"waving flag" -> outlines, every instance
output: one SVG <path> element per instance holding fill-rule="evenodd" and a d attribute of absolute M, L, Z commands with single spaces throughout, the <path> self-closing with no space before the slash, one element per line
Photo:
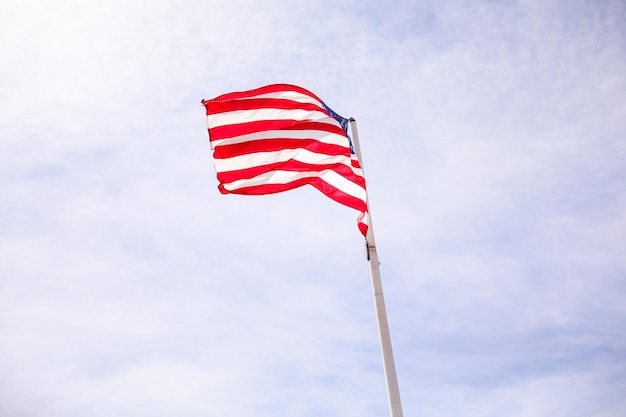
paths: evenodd
<path fill-rule="evenodd" d="M 275 84 L 248 91 L 230 93 L 202 102 L 206 109 L 209 136 L 214 158 L 220 192 L 250 195 L 277 193 L 310 184 L 332 199 L 358 211 L 358 226 L 363 235 L 367 234 L 368 222 L 365 179 L 347 132 L 348 120 L 335 113 L 314 94 L 300 87 L 284 84 Z"/>

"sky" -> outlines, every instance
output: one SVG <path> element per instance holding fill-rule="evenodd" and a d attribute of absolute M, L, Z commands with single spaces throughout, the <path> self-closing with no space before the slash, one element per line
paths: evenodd
<path fill-rule="evenodd" d="M 339 114 L 357 120 L 404 416 L 620 417 L 626 415 L 626 26 L 626 4 L 622 1 L 217 1 L 70 1 L 3 0 L 0 9 L 0 415 L 13 417 L 196 416 L 245 417 L 380 416 L 389 414 L 369 271 L 354 211 L 330 200 L 310 186 L 266 197 L 219 194 L 201 100 L 275 83 L 297 84 L 315 93 Z"/>

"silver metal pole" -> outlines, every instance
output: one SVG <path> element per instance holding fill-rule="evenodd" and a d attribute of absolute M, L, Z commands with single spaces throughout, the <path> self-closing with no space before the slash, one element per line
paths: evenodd
<path fill-rule="evenodd" d="M 383 365 L 386 381 L 389 405 L 390 409 L 391 417 L 403 417 L 402 409 L 390 335 L 385 305 L 378 258 L 376 247 L 371 213 L 368 200 L 367 204 L 368 208 L 369 224 L 366 240 L 367 255 L 369 263 L 377 315 L 377 320 L 383 361 Z M 355 118 L 351 118 L 350 121 L 352 137 L 354 144 L 355 152 L 363 169 L 363 161 L 361 155 L 357 126 Z"/>

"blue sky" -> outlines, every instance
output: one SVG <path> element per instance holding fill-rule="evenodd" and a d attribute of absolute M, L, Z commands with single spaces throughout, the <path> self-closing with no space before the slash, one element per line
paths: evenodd
<path fill-rule="evenodd" d="M 626 5 L 621 1 L 305 2 L 162 1 L 56 2 L 8 0 L 0 6 L 0 190 L 0 416 L 120 416 L 380 416 L 388 412 L 369 273 L 355 213 L 308 187 L 268 197 L 225 196 L 218 193 L 201 99 L 273 83 L 296 83 L 316 93 L 335 111 L 358 122 L 404 414 L 410 416 L 616 417 L 626 415 L 626 167 Z"/>

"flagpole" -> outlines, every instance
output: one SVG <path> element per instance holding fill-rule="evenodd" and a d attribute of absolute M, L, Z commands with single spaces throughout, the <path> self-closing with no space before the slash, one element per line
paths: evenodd
<path fill-rule="evenodd" d="M 368 199 L 367 203 L 369 220 L 366 241 L 367 260 L 369 261 L 370 271 L 377 315 L 377 319 L 386 384 L 391 417 L 403 417 L 398 383 L 393 354 L 390 334 L 385 305 L 381 278 L 380 274 L 379 261 L 376 249 L 372 219 L 371 213 Z M 356 154 L 363 170 L 363 162 L 361 154 L 356 121 L 354 118 L 350 118 L 351 131 L 353 139 Z"/>

